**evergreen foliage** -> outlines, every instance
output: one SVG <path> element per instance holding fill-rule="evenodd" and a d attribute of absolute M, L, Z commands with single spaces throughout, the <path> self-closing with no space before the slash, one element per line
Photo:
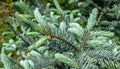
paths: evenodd
<path fill-rule="evenodd" d="M 2 49 L 1 52 L 1 62 L 4 64 L 3 69 L 55 69 L 119 69 L 120 63 L 120 47 L 115 42 L 117 39 L 116 35 L 117 31 L 119 34 L 119 29 L 115 29 L 118 30 L 113 32 L 109 29 L 109 28 L 119 26 L 117 25 L 112 26 L 114 22 L 113 22 L 109 25 L 107 24 L 109 27 L 108 30 L 103 30 L 102 25 L 107 23 L 110 21 L 106 21 L 110 18 L 106 19 L 104 17 L 101 21 L 101 17 L 110 16 L 107 12 L 106 7 L 109 8 L 108 6 L 112 6 L 110 4 L 114 4 L 118 5 L 116 2 L 119 0 L 105 0 L 105 4 L 109 2 L 109 4 L 104 6 L 99 6 L 98 2 L 95 0 L 85 0 L 86 2 L 79 0 L 78 2 L 73 0 L 69 0 L 70 5 L 75 3 L 77 8 L 78 8 L 79 6 L 80 10 L 76 9 L 72 10 L 63 10 L 59 4 L 57 0 L 54 0 L 53 2 L 56 8 L 51 8 L 50 4 L 49 2 L 46 6 L 39 0 L 34 1 L 36 2 L 32 2 L 32 6 L 26 4 L 21 0 L 20 1 L 15 3 L 15 6 L 20 9 L 20 12 L 16 12 L 14 17 L 10 17 L 12 24 L 8 22 L 5 22 L 8 24 L 12 31 L 9 31 L 2 34 L 4 35 L 12 33 L 15 37 L 15 39 L 10 39 L 8 43 L 3 43 Z M 116 15 L 120 13 L 113 10 L 112 14 L 116 14 L 115 19 L 118 17 L 119 19 L 119 15 Z M 106 12 L 105 16 L 101 13 L 98 11 L 104 11 L 104 14 L 106 10 Z M 83 13 L 86 9 L 87 8 L 91 9 Z M 115 9 L 115 7 L 118 8 L 118 6 L 114 6 L 113 8 Z M 91 5 L 91 3 L 93 7 L 87 7 Z"/>

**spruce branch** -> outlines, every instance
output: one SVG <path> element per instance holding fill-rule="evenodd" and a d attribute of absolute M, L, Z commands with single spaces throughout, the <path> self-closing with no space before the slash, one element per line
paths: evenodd
<path fill-rule="evenodd" d="M 21 40 L 25 42 L 27 46 L 29 46 L 29 42 L 28 42 L 21 36 L 20 36 L 18 32 L 14 30 L 14 29 L 8 21 L 6 21 L 6 23 L 14 33 L 14 34 L 20 38 Z"/>
<path fill-rule="evenodd" d="M 111 60 L 112 61 L 116 61 L 120 63 L 120 59 L 109 57 L 106 56 L 108 55 L 104 56 L 97 54 L 91 54 L 93 53 L 89 54 L 91 53 L 87 54 L 88 55 L 91 57 L 98 58 L 96 59 L 100 58 L 110 61 Z"/>

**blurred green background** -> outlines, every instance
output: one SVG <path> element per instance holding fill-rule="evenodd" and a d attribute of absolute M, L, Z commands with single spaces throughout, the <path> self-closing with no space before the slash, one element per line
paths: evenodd
<path fill-rule="evenodd" d="M 0 0 L 0 44 L 1 46 L 3 42 L 7 42 L 9 38 L 10 39 L 12 37 L 8 36 L 10 37 L 6 36 L 3 37 L 2 34 L 4 32 L 10 30 L 9 28 L 5 23 L 6 20 L 8 20 L 9 16 L 14 16 L 15 9 L 13 8 L 11 4 L 13 4 L 11 3 L 15 1 L 12 0 Z"/>

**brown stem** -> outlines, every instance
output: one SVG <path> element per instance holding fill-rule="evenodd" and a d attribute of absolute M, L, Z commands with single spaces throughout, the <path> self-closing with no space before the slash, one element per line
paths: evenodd
<path fill-rule="evenodd" d="M 75 46 L 70 42 L 59 36 L 56 36 L 49 33 L 48 36 L 50 36 L 52 38 L 56 38 L 63 41 L 64 42 L 69 45 L 73 47 L 74 49 L 75 50 L 76 50 L 76 46 Z"/>
<path fill-rule="evenodd" d="M 102 17 L 103 17 L 104 13 L 104 11 L 102 11 L 99 16 L 97 22 L 97 27 L 99 25 Z"/>

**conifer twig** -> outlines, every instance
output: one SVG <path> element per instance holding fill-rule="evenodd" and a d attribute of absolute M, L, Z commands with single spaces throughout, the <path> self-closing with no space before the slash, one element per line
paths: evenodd
<path fill-rule="evenodd" d="M 97 27 L 100 23 L 102 16 L 103 18 L 104 12 L 105 11 L 101 11 L 101 12 L 98 18 L 96 26 L 97 24 Z"/>
<path fill-rule="evenodd" d="M 6 23 L 14 33 L 14 34 L 20 38 L 22 39 L 20 40 L 23 40 L 27 45 L 28 47 L 29 45 L 29 43 L 21 36 L 20 36 L 18 32 L 16 32 L 8 21 L 6 21 Z"/>

